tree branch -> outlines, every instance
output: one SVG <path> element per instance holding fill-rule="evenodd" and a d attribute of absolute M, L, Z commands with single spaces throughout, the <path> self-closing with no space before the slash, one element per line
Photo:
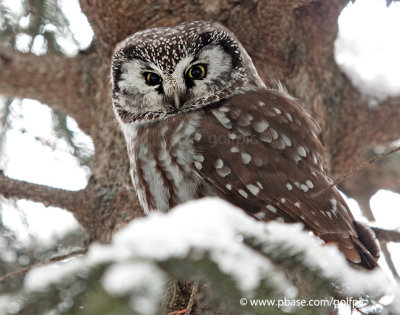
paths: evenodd
<path fill-rule="evenodd" d="M 381 102 L 375 107 L 368 106 L 369 114 L 369 122 L 373 122 L 374 130 L 376 134 L 375 137 L 376 140 L 375 143 L 383 143 L 398 140 L 400 137 L 400 126 L 398 122 L 400 118 L 400 96 L 395 97 L 390 97 L 386 99 Z"/>
<path fill-rule="evenodd" d="M 74 256 L 86 254 L 88 250 L 87 248 L 82 248 L 84 249 L 74 251 L 70 253 L 53 257 L 47 260 L 43 261 L 41 261 L 32 265 L 24 267 L 13 272 L 12 272 L 0 277 L 0 284 L 5 282 L 11 278 L 12 278 L 16 276 L 21 275 L 26 273 L 32 269 L 49 263 L 61 261 Z"/>
<path fill-rule="evenodd" d="M 42 203 L 46 206 L 54 206 L 69 210 L 73 213 L 78 212 L 87 202 L 85 202 L 85 190 L 77 191 L 68 191 L 47 186 L 35 184 L 23 181 L 12 179 L 4 175 L 2 171 L 0 171 L 0 194 L 7 198 L 24 199 Z"/>
<path fill-rule="evenodd" d="M 85 189 L 77 191 L 70 191 L 54 188 L 48 186 L 35 184 L 23 181 L 12 179 L 4 175 L 0 169 L 0 194 L 7 198 L 25 199 L 28 200 L 42 203 L 46 206 L 52 206 L 59 207 L 72 212 L 79 223 L 85 230 L 90 232 L 93 227 L 96 223 L 97 218 L 95 215 L 97 209 L 95 189 L 96 184 L 92 176 L 89 180 L 89 183 Z"/>
<path fill-rule="evenodd" d="M 351 177 L 346 179 L 347 180 L 338 187 L 347 195 L 358 200 L 362 197 L 366 196 L 370 197 L 376 193 L 380 189 L 385 189 L 396 193 L 400 193 L 400 154 L 393 154 L 385 159 L 377 162 L 365 168 L 358 173 Z M 371 150 L 369 156 L 375 156 L 376 154 Z"/>
<path fill-rule="evenodd" d="M 27 54 L 21 53 L 0 45 L 0 93 L 10 97 L 29 98 L 37 100 L 75 118 L 78 122 L 81 129 L 88 133 L 90 130 L 90 116 L 88 106 L 89 103 L 87 94 L 88 80 L 87 72 L 88 64 L 87 58 L 79 56 L 72 58 L 63 58 L 58 56 L 50 55 L 36 56 L 32 54 Z"/>
<path fill-rule="evenodd" d="M 386 259 L 386 261 L 394 277 L 397 281 L 400 281 L 400 276 L 395 266 L 392 257 L 391 259 L 391 255 L 387 246 L 387 242 L 383 241 L 380 242 L 381 250 L 385 257 L 385 258 L 390 257 L 390 259 Z"/>
<path fill-rule="evenodd" d="M 313 197 L 319 196 L 320 195 L 324 192 L 341 183 L 346 179 L 359 172 L 363 169 L 378 161 L 383 159 L 387 157 L 392 154 L 400 151 L 400 146 L 399 146 L 383 154 L 381 154 L 377 155 L 370 159 L 351 169 L 346 171 L 335 179 L 334 179 L 332 184 L 325 188 L 310 195 Z"/>
<path fill-rule="evenodd" d="M 394 242 L 399 243 L 400 241 L 400 231 L 394 230 L 388 230 L 380 228 L 375 227 L 371 227 L 372 229 L 375 233 L 377 238 L 382 241 L 389 242 Z"/>
<path fill-rule="evenodd" d="M 349 80 L 342 73 L 341 77 L 343 86 L 341 100 L 330 107 L 330 117 L 329 121 L 330 127 L 329 131 L 330 135 L 329 146 L 332 153 L 332 159 L 331 164 L 333 168 L 333 173 L 336 174 L 343 172 L 343 170 L 351 168 L 360 163 L 364 157 L 364 153 L 374 145 L 387 143 L 396 140 L 400 138 L 400 110 L 400 97 L 391 97 L 377 104 L 371 104 L 372 100 L 365 97 L 353 86 Z"/>
<path fill-rule="evenodd" d="M 134 0 L 129 1 L 85 0 L 80 0 L 81 10 L 85 13 L 90 23 L 94 30 L 96 40 L 109 56 L 114 49 L 115 45 L 126 37 L 140 30 L 158 26 L 175 25 L 185 21 L 202 20 L 208 20 L 224 22 L 228 21 L 231 16 L 240 14 L 242 10 L 244 15 L 248 15 L 252 8 L 258 5 L 256 2 L 247 8 L 243 7 L 239 10 L 231 10 L 237 5 L 225 1 L 221 1 L 216 5 L 214 0 L 196 1 L 187 2 L 183 1 L 176 1 L 162 0 L 152 1 L 146 0 L 142 1 Z M 241 29 L 237 24 L 232 30 Z M 253 31 L 257 28 L 254 24 L 252 27 Z M 226 25 L 231 27 L 236 24 Z"/>

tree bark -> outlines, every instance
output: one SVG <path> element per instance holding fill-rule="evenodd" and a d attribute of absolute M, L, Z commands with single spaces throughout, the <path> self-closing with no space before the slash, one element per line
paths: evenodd
<path fill-rule="evenodd" d="M 0 92 L 10 96 L 27 97 L 39 100 L 75 118 L 82 129 L 91 135 L 95 146 L 95 154 L 91 167 L 92 175 L 88 186 L 84 191 L 86 206 L 72 209 L 70 204 L 64 206 L 73 212 L 84 227 L 92 240 L 108 241 L 115 231 L 134 218 L 143 215 L 132 187 L 129 176 L 129 165 L 124 141 L 112 111 L 109 78 L 111 56 L 116 43 L 138 30 L 158 26 L 173 25 L 184 21 L 204 19 L 218 21 L 230 28 L 244 44 L 267 85 L 273 85 L 275 80 L 281 80 L 292 95 L 299 99 L 321 125 L 321 139 L 326 148 L 326 167 L 332 176 L 340 174 L 364 160 L 366 155 L 375 144 L 386 144 L 400 137 L 400 98 L 390 98 L 373 107 L 356 89 L 338 67 L 333 56 L 333 46 L 337 31 L 338 16 L 348 1 L 344 0 L 323 1 L 319 0 L 288 1 L 276 0 L 262 1 L 252 0 L 238 1 L 234 0 L 158 1 L 132 1 L 80 0 L 81 6 L 95 32 L 94 48 L 88 53 L 69 59 L 45 55 L 40 57 L 12 52 L 3 47 L 0 51 L 0 61 L 2 69 L 0 76 Z M 400 191 L 399 185 L 390 184 L 394 179 L 390 172 L 400 169 L 398 160 L 389 165 L 386 159 L 363 173 L 363 186 L 354 179 L 348 179 L 341 188 L 351 196 L 362 195 L 368 188 L 374 190 L 390 186 L 393 191 Z M 387 167 L 388 173 L 378 179 L 372 177 L 373 173 Z M 30 194 L 9 194 L 10 197 L 20 197 L 42 201 Z"/>
<path fill-rule="evenodd" d="M 13 179 L 7 177 L 0 171 L 0 194 L 7 198 L 25 199 L 37 202 L 40 202 L 47 206 L 57 206 L 68 210 L 74 213 L 79 208 L 81 203 L 85 202 L 85 198 L 81 191 L 79 192 L 62 190 L 43 185 L 39 185 Z"/>
<path fill-rule="evenodd" d="M 36 56 L 32 54 L 27 54 L 21 53 L 0 45 L 0 66 L 1 70 L 0 81 L 0 93 L 9 97 L 28 98 L 37 100 L 75 118 L 79 124 L 80 128 L 88 133 L 92 124 L 88 109 L 90 106 L 90 98 L 87 94 L 88 87 L 90 84 L 90 73 L 89 64 L 84 56 L 78 56 L 74 58 L 67 58 L 51 55 Z"/>

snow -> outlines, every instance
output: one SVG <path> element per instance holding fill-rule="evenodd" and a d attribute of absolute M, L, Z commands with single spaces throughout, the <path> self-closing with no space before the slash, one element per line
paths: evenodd
<path fill-rule="evenodd" d="M 25 99 L 21 103 L 14 101 L 11 106 L 10 110 L 12 114 L 11 127 L 6 136 L 5 147 L 7 158 L 5 174 L 12 178 L 69 190 L 76 190 L 84 188 L 87 184 L 87 180 L 88 172 L 79 166 L 77 159 L 67 151 L 68 147 L 62 139 L 59 139 L 53 134 L 51 120 L 51 111 L 49 107 L 33 100 Z M 83 136 L 81 131 L 78 131 L 78 138 L 87 140 L 88 150 L 93 151 L 93 145 L 88 137 Z M 51 145 L 43 145 L 39 139 L 45 139 L 43 141 Z M 72 122 L 68 126 L 75 126 Z"/>
<path fill-rule="evenodd" d="M 151 306 L 157 305 L 165 286 L 167 275 L 156 264 L 171 259 L 184 259 L 195 262 L 202 258 L 207 254 L 223 273 L 230 275 L 242 292 L 249 296 L 266 281 L 268 285 L 276 288 L 277 292 L 287 298 L 294 298 L 297 291 L 287 279 L 284 271 L 267 257 L 273 257 L 277 250 L 285 250 L 292 255 L 297 254 L 304 255 L 304 261 L 309 268 L 321 271 L 324 276 L 334 281 L 345 294 L 359 296 L 362 292 L 374 297 L 393 294 L 393 288 L 381 270 L 370 272 L 351 268 L 335 246 L 331 245 L 322 246 L 322 241 L 308 232 L 299 224 L 287 224 L 276 222 L 260 222 L 244 214 L 242 210 L 235 207 L 218 198 L 205 198 L 181 205 L 167 213 L 153 213 L 148 217 L 134 220 L 114 236 L 111 244 L 93 244 L 87 255 L 74 258 L 67 261 L 37 268 L 29 272 L 25 279 L 25 289 L 29 291 L 39 290 L 68 278 L 73 279 L 72 275 L 89 271 L 91 267 L 98 265 L 109 265 L 102 279 L 102 286 L 112 295 L 131 295 L 130 306 L 135 309 L 145 309 L 147 314 L 155 313 Z M 255 239 L 261 245 L 266 256 L 253 249 L 243 241 L 247 239 Z"/>
<path fill-rule="evenodd" d="M 139 256 L 159 260 L 165 260 L 171 257 L 184 258 L 190 254 L 194 259 L 202 257 L 204 253 L 209 252 L 210 256 L 217 264 L 222 271 L 233 276 L 243 291 L 251 291 L 259 286 L 261 280 L 267 275 L 275 280 L 274 284 L 285 291 L 289 285 L 282 274 L 276 273 L 271 274 L 273 268 L 270 262 L 261 255 L 246 246 L 242 241 L 243 235 L 252 230 L 263 234 L 264 224 L 250 218 L 239 209 L 217 198 L 206 198 L 198 201 L 192 201 L 177 207 L 167 215 L 159 213 L 155 213 L 146 218 L 135 220 L 123 230 L 115 235 L 115 243 L 129 249 Z"/>
<path fill-rule="evenodd" d="M 195 260 L 202 258 L 205 253 L 209 253 L 212 258 L 223 272 L 229 274 L 237 281 L 239 288 L 245 291 L 255 290 L 266 276 L 272 281 L 272 285 L 282 292 L 293 292 L 293 287 L 286 279 L 283 272 L 277 272 L 269 261 L 243 243 L 242 235 L 247 231 L 258 230 L 259 234 L 263 233 L 264 223 L 258 222 L 245 215 L 242 211 L 219 199 L 207 198 L 199 201 L 193 201 L 177 207 L 167 215 L 160 213 L 154 213 L 146 218 L 136 219 L 114 236 L 112 245 L 104 245 L 96 244 L 92 245 L 86 257 L 80 258 L 81 262 L 68 264 L 68 267 L 61 268 L 63 264 L 56 264 L 58 272 L 54 273 L 52 268 L 48 266 L 41 267 L 29 272 L 25 280 L 25 287 L 30 290 L 36 290 L 58 282 L 83 266 L 88 266 L 113 262 L 125 262 L 131 259 L 146 259 L 152 261 L 164 261 L 170 258 L 184 258 L 189 256 Z M 45 275 L 47 271 L 49 267 L 49 275 Z"/>
<path fill-rule="evenodd" d="M 373 296 L 385 295 L 391 293 L 394 289 L 381 269 L 377 269 L 373 271 L 357 270 L 351 267 L 335 245 L 329 245 L 323 244 L 323 241 L 315 237 L 304 231 L 302 225 L 298 224 L 287 224 L 276 222 L 269 222 L 266 228 L 266 235 L 259 236 L 266 241 L 266 245 L 263 249 L 269 251 L 279 248 L 286 248 L 293 253 L 304 253 L 304 264 L 312 268 L 321 271 L 326 278 L 335 279 L 342 284 L 344 292 L 350 295 L 356 295 L 362 292 L 368 292 Z"/>
<path fill-rule="evenodd" d="M 400 198 L 400 194 L 395 193 L 385 190 L 380 190 L 375 194 L 373 195 L 370 201 L 370 204 L 373 211 L 374 216 L 381 227 L 387 229 L 398 229 L 400 226 L 400 220 L 394 220 L 399 211 Z M 380 200 L 385 199 L 387 202 L 387 204 L 384 208 L 380 207 Z"/>
<path fill-rule="evenodd" d="M 88 21 L 87 17 L 83 13 L 81 9 L 79 4 L 79 0 L 59 0 L 58 2 L 69 23 L 69 27 L 71 31 L 74 35 L 74 39 L 79 43 L 79 49 L 85 49 L 90 46 L 93 39 L 94 33 Z M 65 41 L 65 46 L 70 46 L 71 44 Z M 63 48 L 66 49 L 66 47 Z"/>
<path fill-rule="evenodd" d="M 118 263 L 113 265 L 108 269 L 103 278 L 103 285 L 108 292 L 113 295 L 123 295 L 128 293 L 134 289 L 139 284 L 151 290 L 157 289 L 157 286 L 152 283 L 157 284 L 166 281 L 166 276 L 154 264 L 147 262 L 140 262 L 126 263 Z M 156 290 L 157 294 L 162 294 L 163 290 Z M 130 281 L 124 281 L 127 277 Z"/>
<path fill-rule="evenodd" d="M 69 148 L 65 141 L 57 138 L 52 129 L 50 107 L 33 100 L 25 99 L 21 102 L 15 100 L 10 107 L 10 119 L 11 125 L 6 135 L 4 146 L 5 153 L 0 160 L 0 169 L 4 169 L 7 176 L 16 179 L 69 190 L 76 190 L 84 188 L 87 184 L 87 178 L 90 170 L 86 167 L 81 167 L 76 158 L 72 156 Z M 50 246 L 70 231 L 78 229 L 79 225 L 71 213 L 59 208 L 50 207 L 46 208 L 43 204 L 22 200 L 18 200 L 16 209 L 12 203 L 2 202 L 0 208 L 3 223 L 16 234 L 18 241 L 28 245 L 34 240 L 39 241 L 41 245 Z M 85 143 L 85 147 L 90 152 L 94 152 L 94 147 L 90 138 L 79 129 L 74 119 L 68 117 L 67 124 L 78 143 Z M 41 142 L 49 143 L 50 145 L 45 144 Z"/>
<path fill-rule="evenodd" d="M 18 210 L 17 211 L 13 204 L 4 202 L 0 207 L 3 224 L 15 233 L 18 240 L 24 244 L 31 244 L 35 242 L 42 247 L 46 247 L 48 248 L 54 245 L 67 234 L 75 230 L 77 231 L 80 227 L 78 223 L 71 212 L 66 211 L 60 208 L 52 207 L 44 207 L 42 204 L 25 200 L 20 200 L 16 202 Z"/>
<path fill-rule="evenodd" d="M 394 293 L 393 298 L 393 302 L 390 306 L 391 314 L 400 314 L 400 287 L 397 287 Z"/>
<path fill-rule="evenodd" d="M 82 264 L 82 259 L 77 257 L 62 261 L 38 267 L 34 269 L 27 273 L 24 280 L 24 288 L 28 291 L 41 291 L 48 287 L 49 285 L 59 283 L 70 275 L 75 274 L 82 274 L 88 272 L 89 268 L 89 264 Z"/>
<path fill-rule="evenodd" d="M 384 0 L 363 0 L 348 4 L 339 17 L 339 32 L 335 44 L 335 57 L 338 64 L 356 87 L 358 87 L 363 94 L 380 99 L 390 96 L 400 95 L 400 60 L 398 57 L 400 54 L 400 43 L 397 32 L 400 28 L 400 3 L 393 2 L 389 8 L 387 8 Z"/>
<path fill-rule="evenodd" d="M 3 5 L 11 10 L 12 12 L 19 13 L 23 12 L 23 5 L 21 0 L 2 0 L 1 3 Z"/>
<path fill-rule="evenodd" d="M 155 314 L 158 308 L 158 305 L 164 293 L 164 286 L 163 284 L 167 282 L 167 275 L 158 268 L 154 263 L 141 261 L 136 261 L 130 262 L 117 263 L 113 265 L 106 271 L 102 281 L 103 286 L 109 294 L 120 296 L 131 294 L 131 297 L 129 303 L 133 310 L 135 310 L 141 314 Z"/>
<path fill-rule="evenodd" d="M 19 304 L 15 301 L 13 301 L 13 297 L 11 295 L 3 294 L 1 295 L 0 296 L 0 314 L 5 314 L 9 313 L 14 314 L 11 312 L 9 312 L 11 308 L 12 311 L 13 307 L 18 313 L 19 309 Z"/>

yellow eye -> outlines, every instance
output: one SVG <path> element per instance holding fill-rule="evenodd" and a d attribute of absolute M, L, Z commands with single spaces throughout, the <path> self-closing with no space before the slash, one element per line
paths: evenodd
<path fill-rule="evenodd" d="M 156 85 L 161 83 L 162 81 L 161 77 L 157 74 L 153 72 L 147 72 L 146 74 L 145 72 L 145 76 L 146 82 L 150 85 Z"/>
<path fill-rule="evenodd" d="M 203 79 L 206 75 L 206 69 L 204 65 L 198 64 L 199 65 L 195 65 L 189 69 L 188 74 L 189 78 L 197 80 Z"/>

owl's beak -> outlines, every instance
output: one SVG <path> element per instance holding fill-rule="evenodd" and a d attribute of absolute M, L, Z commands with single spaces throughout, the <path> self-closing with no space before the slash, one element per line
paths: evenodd
<path fill-rule="evenodd" d="M 176 89 L 174 92 L 174 105 L 177 110 L 179 110 L 180 106 L 180 96 L 178 91 Z"/>
<path fill-rule="evenodd" d="M 179 110 L 184 102 L 184 92 L 186 92 L 182 89 L 186 86 L 185 85 L 184 81 L 174 78 L 170 78 L 172 79 L 167 79 L 164 84 L 164 90 L 166 98 L 167 103 L 171 104 L 172 105 L 178 110 Z"/>

